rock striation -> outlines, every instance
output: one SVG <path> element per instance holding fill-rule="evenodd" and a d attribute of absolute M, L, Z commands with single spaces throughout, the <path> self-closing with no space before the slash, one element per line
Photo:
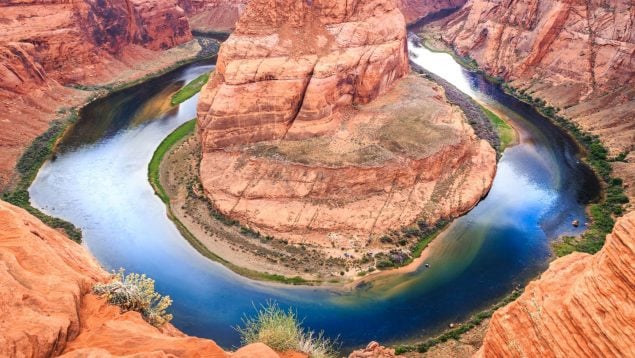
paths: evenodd
<path fill-rule="evenodd" d="M 505 78 L 515 87 L 536 98 L 544 99 L 548 105 L 561 110 L 560 114 L 572 119 L 584 129 L 599 136 L 613 155 L 632 152 L 635 147 L 635 127 L 633 123 L 635 108 L 635 18 L 632 1 L 627 0 L 551 1 L 543 2 L 535 0 L 512 1 L 470 0 L 465 6 L 442 23 L 438 31 L 446 42 L 451 43 L 459 54 L 471 56 L 488 73 Z M 629 159 L 628 163 L 616 165 L 617 174 L 622 177 L 632 177 L 635 172 L 635 162 Z M 628 181 L 630 198 L 635 199 L 635 182 Z"/>
<path fill-rule="evenodd" d="M 399 0 L 399 6 L 406 20 L 407 24 L 412 24 L 428 16 L 432 16 L 443 11 L 450 11 L 459 8 L 465 4 L 467 0 Z"/>
<path fill-rule="evenodd" d="M 284 1 L 256 0 L 249 3 L 234 32 L 221 48 L 214 77 L 203 92 L 198 109 L 201 138 L 205 151 L 223 148 L 230 145 L 285 138 L 297 138 L 332 132 L 342 120 L 338 109 L 355 104 L 367 103 L 388 89 L 394 81 L 408 72 L 405 25 L 403 17 L 393 1 L 377 0 L 364 2 L 288 0 Z"/>
<path fill-rule="evenodd" d="M 418 219 L 431 223 L 443 217 L 453 217 L 470 209 L 488 190 L 495 171 L 495 155 L 491 146 L 477 139 L 462 112 L 447 102 L 443 89 L 430 81 L 414 75 L 404 78 L 408 71 L 405 20 L 393 1 L 346 2 L 342 1 L 283 1 L 253 0 L 247 7 L 234 32 L 221 48 L 215 74 L 201 94 L 198 110 L 199 135 L 203 153 L 200 170 L 204 190 L 220 211 L 266 234 L 329 247 L 334 244 L 357 247 L 367 245 L 367 240 L 385 231 L 411 224 Z"/>
<path fill-rule="evenodd" d="M 230 34 L 235 28 L 236 23 L 244 10 L 249 0 L 180 0 L 179 3 L 188 15 L 191 28 L 193 32 L 213 34 Z"/>
<path fill-rule="evenodd" d="M 52 120 L 58 117 L 62 107 L 69 108 L 83 103 L 90 94 L 63 86 L 71 84 L 93 85 L 129 78 L 146 70 L 138 67 L 153 68 L 150 62 L 159 62 L 155 51 L 167 49 L 192 40 L 188 21 L 183 11 L 174 0 L 145 0 L 65 1 L 59 0 L 45 1 L 26 0 L 22 1 L 5 1 L 0 4 L 0 187 L 5 188 L 12 179 L 12 170 L 24 147 L 38 135 L 45 131 Z"/>
<path fill-rule="evenodd" d="M 631 212 L 618 220 L 612 233 L 607 236 L 605 246 L 595 255 L 576 253 L 558 259 L 550 264 L 549 268 L 538 280 L 531 282 L 517 300 L 495 312 L 492 318 L 482 347 L 476 356 L 483 357 L 495 356 L 518 357 L 539 356 L 543 357 L 586 356 L 618 357 L 632 354 L 635 343 L 635 298 L 633 294 L 635 290 L 635 213 Z"/>
<path fill-rule="evenodd" d="M 87 250 L 19 208 L 0 200 L 0 310 L 2 314 L 0 321 L 0 356 L 5 357 L 108 357 L 115 356 L 156 357 L 208 357 L 215 358 L 256 356 L 276 358 L 280 356 L 265 345 L 257 344 L 244 347 L 232 354 L 224 351 L 210 340 L 187 336 L 168 323 L 159 329 L 149 324 L 136 312 L 121 313 L 118 307 L 107 305 L 105 301 L 91 294 L 92 287 L 96 282 L 106 280 L 108 275 L 96 262 Z M 288 353 L 282 357 L 306 357 L 299 353 Z"/>

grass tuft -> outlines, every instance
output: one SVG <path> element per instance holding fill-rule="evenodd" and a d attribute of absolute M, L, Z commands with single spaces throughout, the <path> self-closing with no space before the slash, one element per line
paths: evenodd
<path fill-rule="evenodd" d="M 318 333 L 314 331 L 303 329 L 295 311 L 291 309 L 283 310 L 276 302 L 270 301 L 263 305 L 261 305 L 254 317 L 243 317 L 243 327 L 238 326 L 234 328 L 241 334 L 241 340 L 244 345 L 260 342 L 279 352 L 294 350 L 308 354 L 312 358 L 333 358 L 338 357 L 339 344 L 337 340 L 332 340 L 326 337 L 322 331 Z"/>

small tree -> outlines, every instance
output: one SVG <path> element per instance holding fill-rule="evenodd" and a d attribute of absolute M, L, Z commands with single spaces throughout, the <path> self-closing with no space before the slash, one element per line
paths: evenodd
<path fill-rule="evenodd" d="M 131 273 L 125 276 L 125 269 L 120 269 L 117 273 L 113 272 L 113 277 L 109 283 L 97 283 L 93 288 L 93 292 L 101 297 L 105 297 L 108 303 L 119 306 L 123 312 L 130 311 L 135 311 L 141 313 L 145 320 L 158 328 L 172 319 L 172 315 L 166 312 L 172 301 L 169 296 L 163 296 L 155 291 L 155 281 L 144 274 Z"/>

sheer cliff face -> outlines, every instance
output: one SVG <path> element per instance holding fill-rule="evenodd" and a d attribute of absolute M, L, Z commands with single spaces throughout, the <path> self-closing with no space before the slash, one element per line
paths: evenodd
<path fill-rule="evenodd" d="M 635 142 L 635 128 L 632 124 L 635 102 L 635 8 L 630 0 L 577 0 L 561 1 L 514 0 L 505 2 L 489 0 L 470 0 L 462 9 L 451 17 L 441 29 L 442 37 L 454 46 L 459 53 L 470 55 L 488 72 L 511 80 L 513 85 L 544 99 L 553 106 L 563 109 L 563 114 L 574 119 L 585 128 L 599 135 L 614 153 L 632 150 Z"/>
<path fill-rule="evenodd" d="M 61 1 L 11 0 L 0 3 L 0 188 L 6 187 L 12 180 L 14 166 L 26 145 L 48 128 L 49 122 L 58 116 L 60 107 L 70 108 L 84 102 L 88 94 L 62 86 L 71 83 L 92 84 L 107 83 L 139 70 L 139 63 L 158 57 L 154 51 L 172 47 L 191 40 L 190 28 L 183 11 L 177 5 L 175 0 L 85 0 Z"/>
<path fill-rule="evenodd" d="M 408 24 L 411 24 L 429 15 L 431 15 L 443 10 L 449 10 L 458 8 L 465 4 L 467 0 L 399 0 L 399 6 Z"/>
<path fill-rule="evenodd" d="M 83 79 L 81 72 L 84 66 L 108 60 L 109 55 L 119 55 L 128 45 L 138 45 L 153 50 L 166 49 L 190 40 L 191 36 L 187 19 L 174 0 L 96 0 L 68 1 L 55 0 L 48 2 L 30 1 L 10 2 L 0 5 L 0 46 L 6 43 L 24 43 L 33 45 L 35 58 L 49 75 L 58 80 L 64 82 Z"/>
<path fill-rule="evenodd" d="M 635 213 L 631 213 L 618 220 L 612 233 L 608 235 L 605 246 L 595 255 L 575 253 L 554 261 L 540 279 L 530 283 L 519 299 L 496 312 L 493 316 L 482 347 L 477 356 L 484 357 L 496 356 L 517 357 L 580 357 L 585 356 L 608 357 L 624 357 L 632 354 L 635 334 L 635 295 Z"/>
<path fill-rule="evenodd" d="M 339 122 L 338 109 L 358 103 L 366 103 L 390 88 L 393 81 L 407 73 L 406 36 L 404 18 L 392 0 L 353 1 L 253 0 L 247 7 L 234 32 L 221 48 L 215 74 L 202 95 L 198 109 L 199 126 L 204 150 L 208 151 L 231 145 L 287 137 L 304 137 L 333 130 Z"/>

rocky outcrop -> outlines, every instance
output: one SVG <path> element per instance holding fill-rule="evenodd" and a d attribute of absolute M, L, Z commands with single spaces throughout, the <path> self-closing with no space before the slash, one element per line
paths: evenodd
<path fill-rule="evenodd" d="M 65 116 L 62 112 L 85 101 L 91 94 L 63 86 L 71 84 L 91 85 L 137 79 L 162 66 L 158 62 L 175 62 L 186 57 L 167 54 L 159 61 L 155 51 L 170 48 L 192 39 L 187 19 L 174 0 L 114 0 L 98 1 L 86 0 L 70 1 L 54 0 L 45 2 L 28 0 L 23 1 L 4 1 L 0 7 L 0 189 L 6 188 L 13 179 L 13 169 L 25 146 L 47 129 L 53 119 Z"/>
<path fill-rule="evenodd" d="M 633 352 L 635 332 L 635 298 L 633 294 L 635 290 L 635 213 L 630 213 L 618 220 L 612 233 L 607 236 L 605 246 L 595 255 L 576 253 L 557 259 L 539 279 L 530 283 L 523 294 L 516 301 L 497 311 L 493 316 L 482 347 L 477 356 L 486 357 L 492 356 L 523 357 L 538 356 L 542 357 L 587 356 L 618 357 L 629 356 Z"/>
<path fill-rule="evenodd" d="M 105 301 L 90 293 L 93 285 L 108 278 L 108 274 L 99 266 L 86 249 L 44 224 L 21 209 L 0 200 L 0 310 L 2 314 L 0 321 L 0 357 L 48 357 L 60 355 L 64 357 L 108 357 L 112 356 L 159 357 L 212 357 L 216 358 L 235 357 L 307 357 L 303 354 L 290 352 L 280 355 L 261 343 L 244 347 L 232 354 L 224 351 L 210 340 L 187 336 L 168 323 L 159 329 L 149 324 L 136 312 L 121 313 L 118 307 L 107 305 Z"/>
<path fill-rule="evenodd" d="M 512 85 L 535 97 L 545 99 L 548 105 L 561 109 L 561 114 L 571 118 L 587 130 L 598 135 L 614 155 L 632 151 L 635 145 L 635 127 L 632 120 L 635 107 L 635 19 L 632 1 L 626 0 L 553 1 L 519 0 L 504 2 L 488 0 L 469 0 L 462 9 L 443 22 L 438 32 L 462 55 L 471 55 L 485 71 L 510 81 Z M 631 163 L 629 171 L 635 173 L 635 163 Z"/>
<path fill-rule="evenodd" d="M 459 8 L 465 4 L 467 0 L 399 0 L 399 6 L 408 24 L 412 24 L 427 16 L 436 14 L 442 11 L 448 11 Z"/>
<path fill-rule="evenodd" d="M 453 217 L 468 210 L 487 192 L 495 170 L 495 154 L 488 144 L 477 139 L 461 111 L 447 102 L 442 88 L 416 75 L 399 81 L 408 70 L 403 16 L 392 1 L 349 2 L 337 1 L 279 1 L 253 0 L 247 7 L 234 32 L 221 48 L 215 74 L 201 95 L 198 110 L 199 133 L 203 152 L 200 170 L 204 190 L 220 211 L 266 234 L 328 247 L 335 244 L 350 247 L 366 246 L 378 234 L 421 220 L 431 223 L 442 217 Z"/>
<path fill-rule="evenodd" d="M 258 0 L 251 1 L 237 25 L 237 29 L 221 48 L 215 73 L 201 97 L 198 111 L 199 125 L 204 151 L 223 148 L 228 145 L 284 138 L 297 138 L 334 131 L 341 119 L 337 109 L 354 104 L 367 103 L 388 89 L 395 80 L 408 72 L 404 18 L 391 0 L 376 0 L 365 2 L 286 0 L 288 1 Z"/>
<path fill-rule="evenodd" d="M 390 348 L 383 347 L 377 342 L 372 341 L 368 344 L 366 348 L 354 351 L 349 355 L 349 358 L 391 358 L 395 357 L 395 350 Z"/>
<path fill-rule="evenodd" d="M 249 0 L 181 0 L 180 2 L 187 13 L 190 20 L 190 26 L 193 32 L 217 34 L 230 34 L 235 28 L 236 23 L 244 10 Z"/>

